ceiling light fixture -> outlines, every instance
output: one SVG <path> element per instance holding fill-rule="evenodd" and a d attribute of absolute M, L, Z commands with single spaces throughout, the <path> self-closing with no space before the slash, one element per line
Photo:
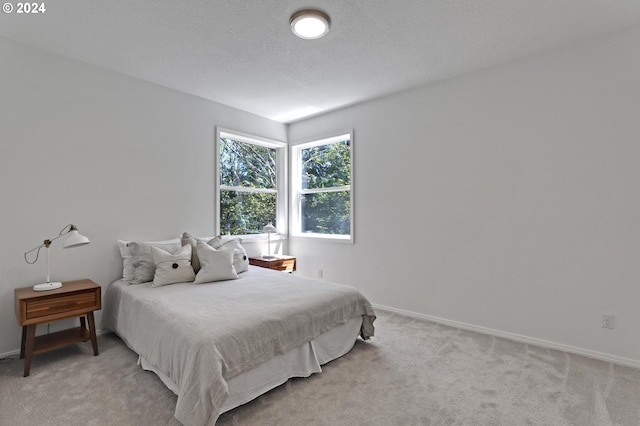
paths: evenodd
<path fill-rule="evenodd" d="M 291 30 L 297 37 L 304 39 L 317 39 L 322 37 L 329 32 L 330 18 L 324 13 L 320 11 L 311 9 L 306 9 L 297 12 L 292 15 L 290 19 Z"/>

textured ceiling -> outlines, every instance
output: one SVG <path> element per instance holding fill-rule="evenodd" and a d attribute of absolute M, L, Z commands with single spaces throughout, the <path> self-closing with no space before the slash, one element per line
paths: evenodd
<path fill-rule="evenodd" d="M 136 77 L 283 122 L 289 122 L 387 94 L 407 89 L 608 33 L 640 23 L 640 0 L 323 0 L 310 3 L 306 0 L 99 0 L 57 0 L 46 2 L 46 13 L 37 15 L 0 14 L 0 35 L 32 46 Z M 330 15 L 333 27 L 328 35 L 320 40 L 300 40 L 291 33 L 288 23 L 291 13 L 310 6 L 317 6 Z"/>

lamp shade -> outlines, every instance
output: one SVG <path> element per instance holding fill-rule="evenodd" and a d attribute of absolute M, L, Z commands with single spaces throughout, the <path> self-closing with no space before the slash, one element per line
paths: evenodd
<path fill-rule="evenodd" d="M 83 235 L 78 233 L 78 231 L 74 229 L 69 232 L 63 244 L 63 248 L 68 248 L 83 245 L 90 243 L 89 238 Z"/>
<path fill-rule="evenodd" d="M 270 223 L 263 227 L 263 232 L 269 234 L 278 232 L 277 231 L 277 230 L 273 224 Z"/>

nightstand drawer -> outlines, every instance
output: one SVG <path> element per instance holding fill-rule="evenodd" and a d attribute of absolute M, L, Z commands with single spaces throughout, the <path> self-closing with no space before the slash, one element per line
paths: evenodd
<path fill-rule="evenodd" d="M 275 261 L 273 265 L 271 265 L 271 269 L 282 271 L 293 271 L 295 266 L 295 259 L 285 259 L 287 260 L 283 260 L 276 262 Z"/>
<path fill-rule="evenodd" d="M 26 304 L 26 318 L 30 319 L 53 315 L 65 312 L 71 312 L 79 310 L 85 310 L 88 308 L 98 309 L 95 291 L 70 295 L 60 295 L 60 297 L 53 297 L 48 299 L 29 301 Z"/>

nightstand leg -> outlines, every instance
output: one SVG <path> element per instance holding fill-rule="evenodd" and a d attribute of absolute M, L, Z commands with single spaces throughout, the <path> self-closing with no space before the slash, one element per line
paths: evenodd
<path fill-rule="evenodd" d="M 22 329 L 21 346 L 20 359 L 24 359 L 25 355 L 25 348 L 27 332 L 27 326 L 23 326 Z"/>
<path fill-rule="evenodd" d="M 31 360 L 33 355 L 34 345 L 35 340 L 36 324 L 26 326 L 27 332 L 25 348 L 24 378 L 25 377 L 29 376 Z"/>
<path fill-rule="evenodd" d="M 94 356 L 96 356 L 99 354 L 98 349 L 98 345 L 96 335 L 95 325 L 93 312 L 89 312 L 87 315 L 88 320 L 89 324 L 89 329 L 93 348 Z"/>
<path fill-rule="evenodd" d="M 80 318 L 79 316 L 81 328 L 86 329 L 86 323 L 85 318 L 86 317 L 82 316 Z"/>

